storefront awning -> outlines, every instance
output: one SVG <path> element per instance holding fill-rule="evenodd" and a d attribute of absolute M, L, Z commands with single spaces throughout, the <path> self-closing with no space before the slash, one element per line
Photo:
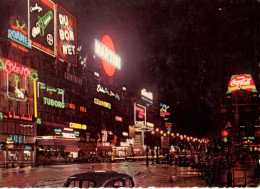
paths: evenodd
<path fill-rule="evenodd" d="M 78 152 L 78 146 L 65 146 L 64 152 Z"/>
<path fill-rule="evenodd" d="M 147 132 L 145 131 L 149 132 L 155 129 L 153 127 L 145 126 L 147 125 L 136 124 L 135 126 L 134 124 L 135 130 L 136 131 L 142 131 Z"/>

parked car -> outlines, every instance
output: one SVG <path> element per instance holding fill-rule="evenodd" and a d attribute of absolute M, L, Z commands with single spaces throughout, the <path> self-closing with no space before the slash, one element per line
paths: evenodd
<path fill-rule="evenodd" d="M 85 188 L 89 188 L 110 187 L 114 188 L 123 187 L 131 188 L 135 187 L 135 183 L 133 177 L 129 176 L 128 174 L 116 172 L 114 171 L 89 171 L 91 172 L 82 173 L 73 175 L 68 178 L 63 187 L 70 187 Z"/>

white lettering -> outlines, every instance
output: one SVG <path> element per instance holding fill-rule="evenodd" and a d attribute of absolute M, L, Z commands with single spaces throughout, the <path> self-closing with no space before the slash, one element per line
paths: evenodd
<path fill-rule="evenodd" d="M 119 70 L 121 70 L 121 60 L 120 56 L 117 55 L 117 54 L 97 40 L 95 40 L 95 54 L 110 64 L 115 67 Z"/>
<path fill-rule="evenodd" d="M 68 26 L 68 16 L 59 14 L 59 18 L 60 24 Z"/>
<path fill-rule="evenodd" d="M 240 86 L 244 85 L 242 86 L 246 85 L 250 85 L 251 78 L 244 78 L 240 80 L 233 79 L 235 80 L 232 80 L 230 85 L 233 86 Z"/>

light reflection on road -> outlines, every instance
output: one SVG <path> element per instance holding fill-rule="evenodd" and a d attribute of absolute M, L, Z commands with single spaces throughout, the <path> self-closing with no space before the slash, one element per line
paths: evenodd
<path fill-rule="evenodd" d="M 200 173 L 195 171 L 191 168 L 187 167 L 163 166 L 154 164 L 147 167 L 145 166 L 145 162 L 139 161 L 134 162 L 103 163 L 72 164 L 62 165 L 41 166 L 39 167 L 16 169 L 12 168 L 6 169 L 0 169 L 1 172 L 0 177 L 0 187 L 20 187 L 18 188 L 27 187 L 62 187 L 66 179 L 70 176 L 74 174 L 86 172 L 94 169 L 97 170 L 109 170 L 121 172 L 129 174 L 131 176 L 135 176 L 136 186 L 139 187 L 196 187 L 205 187 L 205 181 L 199 177 Z M 170 182 L 172 176 L 177 176 L 178 180 L 177 182 Z"/>

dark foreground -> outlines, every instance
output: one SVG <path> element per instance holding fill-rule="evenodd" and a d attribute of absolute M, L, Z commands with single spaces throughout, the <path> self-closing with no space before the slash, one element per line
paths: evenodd
<path fill-rule="evenodd" d="M 16 187 L 20 188 L 29 187 L 62 187 L 67 178 L 73 174 L 86 172 L 93 169 L 98 170 L 111 170 L 126 173 L 134 177 L 136 183 L 136 187 L 198 187 L 227 186 L 227 171 L 224 167 L 214 165 L 208 166 L 207 170 L 202 170 L 202 169 L 189 166 L 185 167 L 175 165 L 159 164 L 151 164 L 147 168 L 144 161 L 130 161 L 124 162 L 110 163 L 92 163 L 78 164 L 54 165 L 33 167 L 15 168 L 0 168 L 0 187 Z M 259 182 L 259 180 L 254 181 L 256 172 L 252 173 L 252 167 L 236 165 L 231 169 L 234 174 L 233 186 L 242 186 L 244 185 L 256 187 Z"/>

